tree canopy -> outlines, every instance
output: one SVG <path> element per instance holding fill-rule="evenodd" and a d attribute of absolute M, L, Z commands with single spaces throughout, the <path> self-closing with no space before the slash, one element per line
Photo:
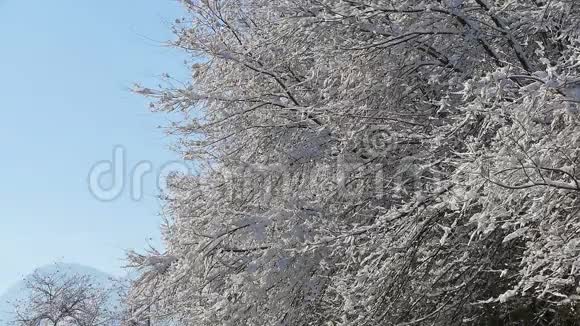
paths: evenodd
<path fill-rule="evenodd" d="M 12 303 L 14 307 L 13 318 L 7 324 L 15 326 L 64 326 L 68 325 L 85 326 L 115 325 L 117 319 L 114 311 L 110 306 L 111 292 L 107 289 L 103 288 L 89 275 L 76 274 L 58 270 L 51 272 L 38 270 L 25 279 L 24 297 Z"/>
<path fill-rule="evenodd" d="M 191 80 L 178 82 L 167 76 L 167 86 L 157 89 L 138 87 L 134 90 L 152 98 L 154 110 L 181 115 L 168 129 L 181 137 L 177 145 L 184 158 L 195 161 L 200 171 L 196 175 L 173 174 L 168 180 L 164 229 L 166 252 L 132 253 L 129 261 L 144 272 L 132 289 L 132 304 L 141 306 L 137 313 L 169 317 L 187 325 L 449 325 L 505 324 L 544 325 L 573 324 L 578 315 L 580 264 L 579 170 L 580 148 L 580 1 L 568 0 L 184 0 L 187 15 L 175 22 L 176 46 L 191 54 Z"/>

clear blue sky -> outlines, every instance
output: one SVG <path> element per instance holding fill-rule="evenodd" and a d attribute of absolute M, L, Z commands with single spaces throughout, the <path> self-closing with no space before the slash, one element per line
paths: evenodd
<path fill-rule="evenodd" d="M 127 91 L 134 81 L 155 86 L 162 72 L 184 74 L 183 57 L 176 51 L 162 46 L 156 41 L 171 40 L 170 23 L 182 13 L 179 3 L 172 0 L 108 0 L 92 1 L 66 0 L 44 1 L 0 0 L 0 293 L 36 267 L 56 261 L 81 263 L 119 276 L 124 249 L 145 247 L 149 238 L 159 244 L 160 202 L 156 199 L 157 189 L 153 175 L 145 179 L 146 199 L 134 202 L 126 190 L 119 199 L 112 202 L 101 202 L 92 197 L 87 188 L 87 175 L 94 162 L 110 159 L 113 148 L 117 143 L 126 147 L 129 166 L 140 160 L 150 160 L 156 168 L 177 156 L 167 149 L 171 142 L 157 126 L 167 123 L 167 117 L 148 112 L 146 100 Z"/>

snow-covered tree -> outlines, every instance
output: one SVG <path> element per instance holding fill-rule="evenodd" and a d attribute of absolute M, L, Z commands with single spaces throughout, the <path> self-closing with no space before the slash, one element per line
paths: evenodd
<path fill-rule="evenodd" d="M 115 325 L 115 315 L 109 306 L 110 293 L 96 284 L 90 276 L 72 274 L 58 271 L 50 273 L 37 271 L 25 280 L 25 288 L 26 298 L 13 302 L 14 308 L 14 317 L 10 324 L 16 326 L 90 326 Z"/>
<path fill-rule="evenodd" d="M 580 157 L 580 2 L 571 0 L 185 0 L 188 15 L 175 23 L 176 45 L 192 54 L 191 80 L 178 85 L 167 75 L 168 86 L 161 89 L 138 87 L 134 90 L 154 99 L 152 106 L 158 111 L 183 114 L 170 128 L 170 132 L 181 136 L 178 147 L 185 159 L 195 160 L 200 172 L 195 175 L 171 175 L 166 195 L 165 253 L 131 254 L 129 259 L 143 273 L 132 289 L 136 314 L 152 314 L 178 320 L 184 325 L 410 325 L 499 324 L 510 323 L 552 325 L 570 323 L 578 316 L 580 293 L 580 215 L 578 161 Z"/>

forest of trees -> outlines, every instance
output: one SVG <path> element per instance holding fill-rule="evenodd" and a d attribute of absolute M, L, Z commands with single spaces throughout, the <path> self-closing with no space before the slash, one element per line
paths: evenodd
<path fill-rule="evenodd" d="M 165 75 L 165 86 L 155 89 L 137 85 L 135 91 L 151 98 L 153 110 L 180 116 L 167 130 L 180 138 L 175 146 L 185 159 L 194 161 L 199 172 L 194 175 L 171 174 L 164 198 L 164 250 L 129 254 L 130 265 L 142 272 L 129 293 L 133 324 L 169 319 L 175 325 L 355 325 L 577 325 L 580 317 L 580 168 L 580 0 L 183 0 L 187 13 L 174 24 L 175 46 L 190 54 L 191 79 L 182 82 Z"/>

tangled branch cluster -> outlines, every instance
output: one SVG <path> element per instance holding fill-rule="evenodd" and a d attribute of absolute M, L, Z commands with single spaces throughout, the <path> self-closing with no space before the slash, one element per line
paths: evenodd
<path fill-rule="evenodd" d="M 153 98 L 155 110 L 182 114 L 182 119 L 171 127 L 171 132 L 182 136 L 178 147 L 186 158 L 197 161 L 199 175 L 173 175 L 168 181 L 166 199 L 165 253 L 131 254 L 131 263 L 144 272 L 134 286 L 132 300 L 137 312 L 180 321 L 184 325 L 473 325 L 484 324 L 563 325 L 578 318 L 580 250 L 579 182 L 580 136 L 580 1 L 566 0 L 186 0 L 187 16 L 175 23 L 176 45 L 195 57 L 190 82 L 157 90 L 141 88 L 137 91 Z"/>

